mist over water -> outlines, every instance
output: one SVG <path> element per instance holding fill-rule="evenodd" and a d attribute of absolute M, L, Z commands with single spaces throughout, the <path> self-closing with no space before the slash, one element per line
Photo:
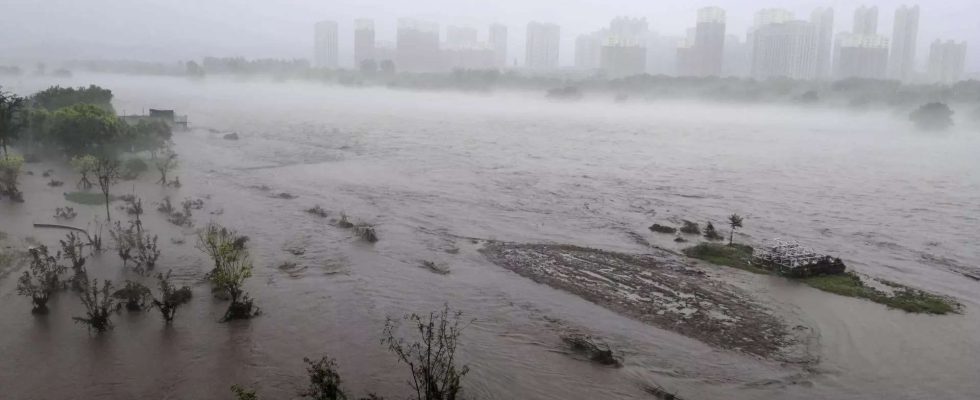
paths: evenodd
<path fill-rule="evenodd" d="M 577 103 L 548 102 L 539 93 L 505 92 L 481 95 L 308 85 L 284 82 L 77 75 L 68 81 L 25 78 L 6 88 L 26 95 L 55 83 L 74 86 L 92 83 L 113 89 L 117 111 L 136 114 L 146 108 L 171 108 L 189 116 L 193 130 L 174 134 L 181 161 L 179 197 L 207 198 L 206 216 L 250 235 L 257 273 L 247 286 L 266 314 L 246 323 L 217 324 L 223 306 L 210 300 L 204 283 L 195 285 L 196 298 L 169 331 L 125 313 L 110 334 L 94 339 L 66 318 L 26 318 L 26 300 L 14 294 L 12 278 L 0 280 L 0 355 L 0 391 L 11 398 L 131 398 L 136 397 L 225 398 L 232 383 L 257 383 L 267 399 L 296 394 L 304 357 L 325 352 L 337 358 L 350 391 L 400 396 L 409 376 L 377 342 L 386 316 L 437 308 L 446 301 L 476 320 L 464 335 L 463 357 L 472 369 L 465 388 L 473 397 L 563 399 L 646 398 L 641 385 L 654 381 L 690 399 L 971 398 L 980 390 L 979 284 L 962 273 L 979 273 L 980 135 L 963 128 L 939 135 L 913 132 L 904 117 L 876 111 L 859 113 L 801 107 L 682 102 L 614 104 L 611 98 L 592 97 Z M 909 314 L 862 300 L 835 296 L 777 278 L 721 269 L 716 274 L 751 292 L 779 314 L 813 327 L 814 367 L 786 364 L 719 349 L 625 317 L 570 294 L 541 285 L 487 262 L 468 238 L 537 243 L 563 243 L 636 253 L 648 250 L 636 237 L 663 248 L 680 250 L 670 238 L 647 231 L 649 224 L 687 219 L 719 225 L 734 211 L 746 217 L 746 229 L 735 238 L 748 243 L 776 237 L 792 238 L 842 258 L 857 272 L 956 297 L 965 307 L 964 314 L 939 317 Z M 161 261 L 189 284 L 209 267 L 193 246 L 193 230 L 180 230 L 149 211 L 147 222 L 165 241 L 185 235 L 188 242 L 165 252 Z M 558 335 L 571 328 L 602 337 L 625 354 L 625 368 L 608 369 L 566 355 Z M 370 247 L 302 211 L 314 205 L 376 225 L 382 241 Z M 40 199 L 24 213 L 3 202 L 0 211 L 5 232 L 45 221 L 61 199 Z M 119 280 L 112 253 L 93 260 L 96 275 Z M 71 296 L 58 296 L 51 307 L 60 315 L 74 315 L 80 307 Z M 451 274 L 438 276 L 418 266 L 424 259 L 448 264 Z M 163 197 L 163 188 L 136 183 L 150 202 Z M 79 221 L 91 221 L 100 208 L 81 206 Z M 262 187 L 299 196 L 293 200 L 273 199 Z M 276 267 L 289 259 L 299 266 L 287 271 Z M 37 238 L 50 241 L 59 236 L 53 231 Z M 294 257 L 287 250 L 299 247 L 306 252 Z M 221 139 L 236 131 L 241 141 Z"/>

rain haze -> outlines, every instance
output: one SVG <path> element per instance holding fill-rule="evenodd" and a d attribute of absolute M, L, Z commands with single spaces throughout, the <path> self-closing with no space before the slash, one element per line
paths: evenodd
<path fill-rule="evenodd" d="M 980 391 L 980 89 L 980 6 L 974 1 L 716 1 L 711 4 L 639 1 L 236 1 L 0 0 L 0 396 L 4 399 L 574 399 L 974 399 Z"/>

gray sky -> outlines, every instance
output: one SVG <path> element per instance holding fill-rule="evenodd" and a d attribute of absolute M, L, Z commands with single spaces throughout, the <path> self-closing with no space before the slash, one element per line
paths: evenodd
<path fill-rule="evenodd" d="M 606 26 L 610 19 L 619 15 L 646 17 L 655 31 L 665 35 L 681 36 L 685 29 L 693 25 L 697 8 L 712 5 L 727 9 L 729 33 L 743 37 L 756 11 L 761 8 L 786 8 L 805 19 L 816 6 L 832 6 L 836 13 L 836 31 L 849 31 L 854 8 L 861 3 L 880 7 L 879 33 L 890 36 L 895 7 L 910 2 L 899 0 L 876 0 L 861 2 L 838 0 L 715 0 L 706 2 L 638 0 L 361 0 L 45 0 L 0 0 L 0 59 L 28 59 L 54 54 L 64 58 L 93 58 L 171 61 L 201 58 L 205 55 L 292 58 L 311 58 L 312 25 L 316 20 L 333 19 L 341 24 L 342 64 L 351 65 L 352 20 L 361 17 L 375 18 L 379 40 L 394 40 L 394 28 L 398 17 L 411 17 L 427 19 L 446 25 L 466 25 L 480 28 L 484 40 L 486 26 L 493 22 L 505 23 L 510 29 L 510 58 L 522 61 L 524 28 L 529 20 L 559 23 L 562 28 L 562 64 L 573 62 L 574 36 Z M 919 61 L 923 63 L 928 51 L 928 43 L 937 38 L 973 41 L 968 51 L 968 71 L 980 71 L 980 0 L 941 0 L 921 3 Z"/>

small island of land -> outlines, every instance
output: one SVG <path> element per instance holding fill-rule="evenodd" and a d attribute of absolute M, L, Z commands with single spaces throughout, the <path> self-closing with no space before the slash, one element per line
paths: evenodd
<path fill-rule="evenodd" d="M 865 299 L 911 313 L 923 313 L 940 315 L 959 312 L 962 306 L 954 300 L 893 282 L 861 276 L 852 271 L 840 274 L 812 276 L 792 279 L 820 290 L 845 296 Z M 714 264 L 732 267 L 755 273 L 776 275 L 776 272 L 762 267 L 753 262 L 753 247 L 746 245 L 735 244 L 729 245 L 714 243 L 702 243 L 684 250 L 685 255 Z"/>

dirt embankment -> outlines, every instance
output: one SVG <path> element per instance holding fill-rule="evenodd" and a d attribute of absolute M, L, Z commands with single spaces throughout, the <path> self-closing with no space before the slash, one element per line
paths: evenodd
<path fill-rule="evenodd" d="M 762 357 L 787 361 L 804 361 L 788 354 L 800 354 L 788 349 L 800 344 L 785 323 L 743 291 L 727 283 L 711 278 L 702 270 L 684 263 L 676 256 L 669 253 L 634 255 L 566 245 L 549 245 L 490 242 L 480 250 L 491 262 L 538 282 L 576 294 L 590 301 L 617 312 L 664 329 L 670 330 L 715 346 L 744 352 Z"/>

